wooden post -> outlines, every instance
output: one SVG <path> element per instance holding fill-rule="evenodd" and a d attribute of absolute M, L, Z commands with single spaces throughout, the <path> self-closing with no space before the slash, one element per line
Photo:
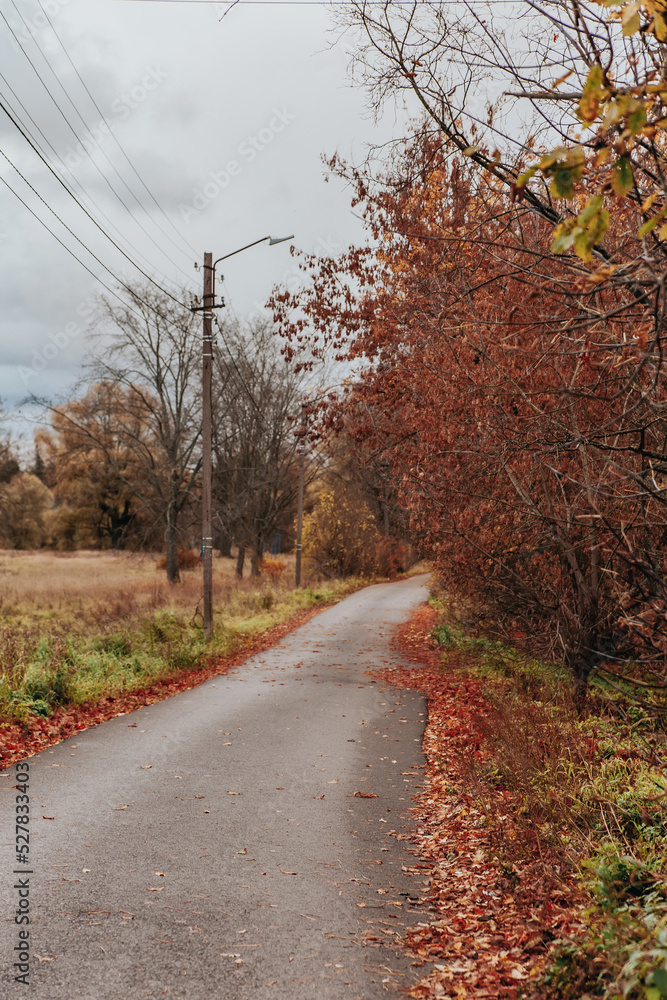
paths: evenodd
<path fill-rule="evenodd" d="M 202 385 L 202 546 L 203 568 L 203 613 L 205 642 L 210 642 L 213 632 L 212 591 L 212 552 L 213 548 L 212 527 L 212 425 L 211 404 L 212 382 L 212 342 L 213 276 L 212 253 L 205 253 L 204 258 L 203 295 Z"/>
<path fill-rule="evenodd" d="M 299 433 L 299 443 L 298 447 L 299 457 L 299 475 L 298 498 L 296 544 L 295 587 L 301 587 L 302 539 L 304 490 L 305 435 L 306 437 L 306 416 L 305 403 L 302 403 L 301 414 L 301 423 Z"/>

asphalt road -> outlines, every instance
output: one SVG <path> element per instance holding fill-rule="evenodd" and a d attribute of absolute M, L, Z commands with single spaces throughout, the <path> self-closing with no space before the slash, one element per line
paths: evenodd
<path fill-rule="evenodd" d="M 388 646 L 393 630 L 426 596 L 424 576 L 364 589 L 312 619 L 271 649 L 196 688 L 98 726 L 30 759 L 31 865 L 17 876 L 14 849 L 15 767 L 0 775 L 3 920 L 0 997 L 30 996 L 39 1000 L 134 1000 L 145 997 L 230 1000 L 357 1000 L 394 996 L 418 974 L 394 942 L 402 927 L 421 919 L 414 901 L 422 889 L 421 879 L 402 870 L 416 860 L 393 834 L 409 832 L 412 793 L 421 780 L 421 744 L 426 708 L 420 695 L 373 683 L 367 670 L 401 663 Z M 22 880 L 30 893 L 30 989 L 13 980 L 19 927 L 14 921 Z"/>

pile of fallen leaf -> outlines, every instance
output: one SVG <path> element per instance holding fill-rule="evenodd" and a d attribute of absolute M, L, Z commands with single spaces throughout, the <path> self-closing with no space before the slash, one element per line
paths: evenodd
<path fill-rule="evenodd" d="M 231 655 L 214 657 L 204 665 L 179 672 L 147 687 L 130 692 L 120 692 L 99 701 L 61 707 L 48 717 L 32 716 L 23 724 L 4 723 L 0 727 L 0 769 L 5 769 L 13 763 L 22 760 L 79 732 L 97 725 L 111 718 L 128 713 L 198 685 L 211 677 L 225 673 L 252 655 L 269 648 L 291 631 L 303 624 L 328 605 L 324 602 L 316 607 L 297 612 L 286 621 L 275 625 L 258 635 L 249 635 L 238 650 Z"/>
<path fill-rule="evenodd" d="M 427 694 L 429 713 L 423 748 L 427 759 L 424 789 L 416 798 L 416 831 L 407 838 L 416 843 L 420 858 L 429 863 L 430 888 L 426 901 L 435 913 L 432 920 L 409 929 L 402 942 L 429 970 L 408 995 L 414 998 L 448 997 L 497 998 L 541 995 L 535 981 L 542 971 L 552 941 L 580 930 L 584 901 L 568 868 L 556 857 L 544 856 L 526 836 L 525 858 L 515 844 L 522 837 L 521 814 L 510 792 L 484 786 L 483 795 L 471 776 L 481 772 L 485 757 L 484 741 L 473 721 L 488 712 L 479 680 L 467 676 L 464 669 L 448 665 L 446 673 L 431 634 L 436 612 L 424 606 L 399 631 L 394 642 L 403 655 L 420 665 L 415 669 L 374 671 L 373 676 L 397 686 L 415 688 Z M 498 856 L 499 828 L 503 838 L 515 841 L 511 865 Z"/>

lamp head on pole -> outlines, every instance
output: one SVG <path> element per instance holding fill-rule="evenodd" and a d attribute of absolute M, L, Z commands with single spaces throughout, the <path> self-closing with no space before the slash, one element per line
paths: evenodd
<path fill-rule="evenodd" d="M 275 238 L 273 237 L 268 237 L 269 246 L 273 246 L 282 242 L 290 240 L 294 238 L 294 234 L 286 237 Z"/>

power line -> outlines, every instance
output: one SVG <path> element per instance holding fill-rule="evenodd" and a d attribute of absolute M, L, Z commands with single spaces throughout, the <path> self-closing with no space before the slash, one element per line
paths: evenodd
<path fill-rule="evenodd" d="M 37 214 L 8 182 L 5 178 L 0 175 L 0 182 L 6 186 L 9 190 L 28 211 L 81 266 L 112 295 L 125 305 L 125 301 L 108 285 L 85 264 L 74 252 Z M 120 283 L 125 287 L 128 287 L 121 281 Z"/>
<path fill-rule="evenodd" d="M 74 259 L 104 288 L 115 298 L 120 302 L 124 309 L 142 323 L 145 318 L 129 304 L 111 287 L 85 264 L 69 246 L 46 224 L 9 183 L 5 178 L 0 175 L 0 181 L 41 225 L 63 248 Z M 138 295 L 136 291 L 110 271 L 86 246 L 85 248 L 114 278 L 124 288 L 129 292 L 130 296 L 138 301 L 150 311 L 156 311 L 153 307 Z M 68 231 L 72 232 L 48 205 L 49 209 Z M 43 200 L 39 194 L 35 192 L 42 202 Z M 33 191 L 32 186 L 27 182 Z M 172 325 L 167 321 L 168 326 Z M 79 239 L 72 233 L 77 240 Z"/>
<path fill-rule="evenodd" d="M 58 182 L 84 213 L 130 264 L 138 270 L 147 280 L 181 307 L 186 308 L 174 295 L 162 286 L 136 263 L 100 225 L 70 189 L 35 145 L 2 101 L 0 99 L 0 108 L 5 114 L 38 156 Z"/>
<path fill-rule="evenodd" d="M 3 19 L 9 27 L 20 48 L 53 104 L 74 137 L 104 182 L 129 215 L 159 251 L 179 270 L 178 266 L 155 240 L 139 220 L 134 217 L 129 207 L 103 171 L 93 158 L 90 151 L 82 141 L 71 122 L 58 103 L 22 44 L 7 21 L 6 17 L 2 14 Z M 37 40 L 33 38 L 36 47 L 45 63 L 59 87 L 83 125 L 100 149 L 112 168 L 118 175 L 122 183 L 125 183 L 99 142 L 93 135 L 89 127 L 63 85 Z M 16 5 L 15 0 L 11 0 L 12 5 L 25 24 L 25 19 Z M 125 237 L 135 253 L 140 254 L 139 250 Z M 138 201 L 131 191 L 133 197 Z"/>
<path fill-rule="evenodd" d="M 76 234 L 48 203 L 44 198 L 7 155 L 3 150 L 0 150 L 0 154 L 10 165 L 29 188 L 44 205 L 47 209 L 70 234 L 107 272 L 115 280 L 123 287 L 127 290 L 131 291 L 130 287 L 111 270 Z"/>
<path fill-rule="evenodd" d="M 146 263 L 150 267 L 151 265 L 146 256 L 133 246 L 130 241 L 125 239 L 118 228 L 112 221 L 106 213 L 93 197 L 89 195 L 73 173 L 66 165 L 62 164 L 69 174 L 84 199 L 95 208 L 111 229 L 115 231 L 120 239 L 125 241 Z M 52 154 L 56 161 L 60 159 L 59 155 L 48 138 L 34 119 L 2 72 L 0 72 L 0 78 L 5 84 Z M 15 108 L 11 107 L 9 100 L 3 97 L 7 104 L 13 112 L 16 118 L 22 125 L 36 147 L 48 162 L 48 158 L 44 150 L 25 124 L 20 118 Z"/>
<path fill-rule="evenodd" d="M 146 256 L 134 246 L 130 240 L 123 236 L 118 228 L 111 220 L 102 208 L 92 196 L 87 193 L 82 185 L 71 170 L 64 163 L 63 165 L 70 175 L 72 180 L 88 203 L 92 204 L 99 214 L 105 221 L 111 229 L 117 233 L 119 239 L 124 240 L 127 245 L 140 257 L 145 261 L 148 267 L 152 267 Z M 19 105 L 52 153 L 56 161 L 60 160 L 59 155 L 50 141 L 36 122 L 4 75 L 0 72 L 0 77 L 5 83 Z M 48 158 L 43 149 L 39 148 L 39 144 L 32 135 L 31 138 L 35 145 L 39 149 L 46 161 Z M 23 49 L 22 50 L 24 55 L 29 63 L 33 64 Z M 18 113 L 13 109 L 16 120 L 20 120 Z M 28 128 L 23 124 L 25 131 L 30 134 Z M 9 24 L 8 26 L 16 39 L 16 36 Z M 5 16 L 0 14 L 7 24 Z M 41 81 L 43 86 L 45 86 L 43 81 Z"/>
<path fill-rule="evenodd" d="M 2 155 L 26 184 L 57 220 L 73 237 L 128 294 L 146 309 L 157 314 L 157 309 L 148 302 L 134 289 L 108 267 L 73 231 L 52 208 L 4 152 L 0 149 L 0 155 Z M 98 282 L 115 298 L 122 304 L 125 309 L 137 319 L 143 323 L 144 317 L 129 304 L 82 260 L 44 221 L 28 204 L 9 183 L 5 178 L 0 175 L 0 180 L 17 199 L 62 247 Z M 173 325 L 162 317 L 168 327 Z"/>
<path fill-rule="evenodd" d="M 148 195 L 160 213 L 190 251 L 197 254 L 196 250 L 189 242 L 166 214 L 138 172 L 114 131 L 109 125 L 97 102 L 88 87 L 77 68 L 43 5 L 42 0 L 37 0 L 46 18 L 65 55 L 102 120 L 107 127 L 114 141 L 133 172 Z M 172 243 L 177 249 L 181 249 L 175 244 L 171 238 L 156 222 L 155 224 Z"/>

